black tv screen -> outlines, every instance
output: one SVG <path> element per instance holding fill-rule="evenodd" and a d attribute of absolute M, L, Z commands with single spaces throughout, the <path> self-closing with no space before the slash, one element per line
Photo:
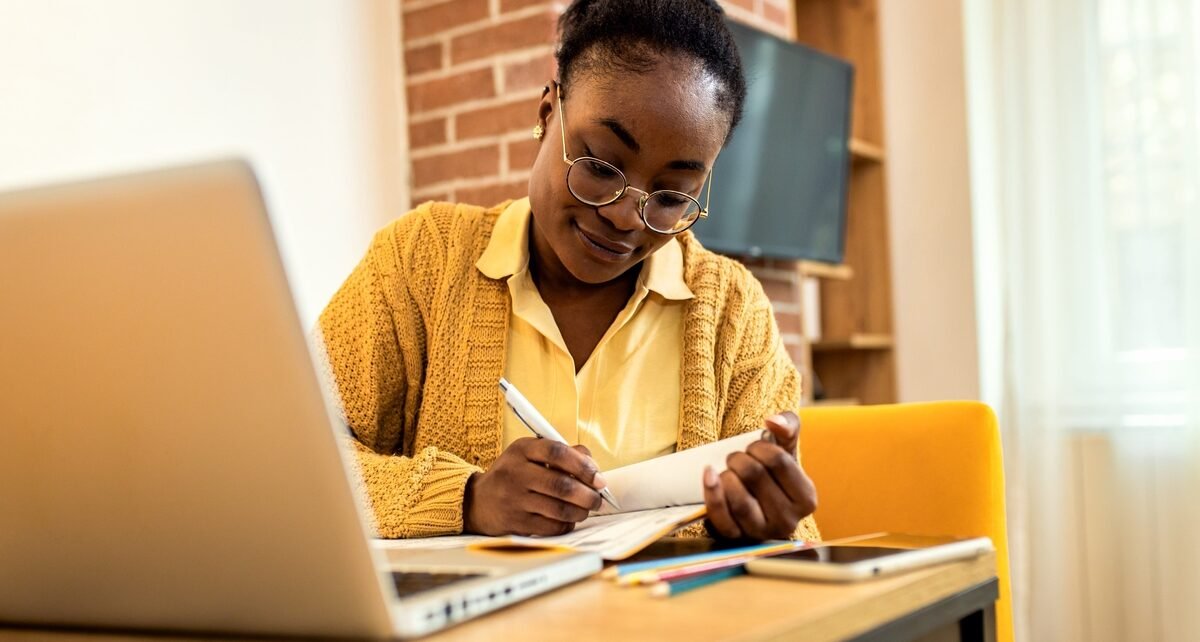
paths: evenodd
<path fill-rule="evenodd" d="M 847 185 L 850 162 L 848 146 L 854 69 L 848 62 L 730 21 L 730 27 L 741 53 L 748 86 L 744 117 L 714 166 L 710 216 L 692 228 L 704 246 L 722 253 L 841 263 L 844 249 Z"/>

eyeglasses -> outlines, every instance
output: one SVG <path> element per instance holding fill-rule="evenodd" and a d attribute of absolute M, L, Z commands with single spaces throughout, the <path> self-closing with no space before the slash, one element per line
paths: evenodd
<path fill-rule="evenodd" d="M 568 189 L 575 198 L 583 203 L 596 207 L 606 206 L 619 200 L 629 191 L 638 192 L 637 210 L 642 221 L 649 229 L 661 234 L 678 234 L 688 229 L 700 218 L 707 218 L 711 194 L 711 168 L 706 178 L 708 189 L 704 208 L 694 197 L 683 192 L 672 190 L 660 190 L 648 192 L 630 186 L 624 174 L 615 166 L 597 158 L 585 156 L 573 160 L 569 158 L 566 147 L 565 118 L 559 91 L 557 98 L 563 150 L 563 160 L 568 166 L 566 181 Z"/>

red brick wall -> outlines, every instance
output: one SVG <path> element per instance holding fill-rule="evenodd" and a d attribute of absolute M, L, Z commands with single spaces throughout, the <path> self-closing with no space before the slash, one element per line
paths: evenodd
<path fill-rule="evenodd" d="M 413 202 L 440 199 L 489 205 L 506 198 L 524 196 L 536 145 L 530 134 L 541 88 L 555 73 L 552 45 L 556 19 L 566 4 L 541 0 L 402 0 L 402 12 Z M 723 3 L 731 17 L 786 37 L 790 30 L 790 4 L 785 0 L 727 0 Z"/>
<path fill-rule="evenodd" d="M 556 19 L 567 4 L 540 0 L 402 0 L 402 32 L 406 85 L 413 202 L 444 200 L 487 205 L 525 195 L 536 144 L 531 134 L 542 86 L 556 74 L 552 53 Z M 762 281 L 775 306 L 782 333 L 794 356 L 799 359 L 798 274 L 794 262 L 746 261 Z M 789 0 L 722 0 L 722 4 L 732 18 L 787 38 L 792 34 L 792 7 Z"/>

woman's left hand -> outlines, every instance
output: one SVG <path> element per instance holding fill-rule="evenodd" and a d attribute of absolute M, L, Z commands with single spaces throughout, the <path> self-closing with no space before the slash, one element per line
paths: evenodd
<path fill-rule="evenodd" d="M 766 419 L 765 425 L 775 438 L 775 443 L 761 440 L 753 442 L 745 451 L 731 454 L 727 459 L 727 470 L 717 475 L 711 467 L 705 469 L 703 482 L 708 521 L 715 534 L 725 538 L 768 539 L 787 539 L 791 537 L 799 521 L 813 512 L 817 504 L 816 490 L 812 480 L 804 473 L 796 457 L 800 428 L 799 418 L 793 412 L 787 411 Z"/>

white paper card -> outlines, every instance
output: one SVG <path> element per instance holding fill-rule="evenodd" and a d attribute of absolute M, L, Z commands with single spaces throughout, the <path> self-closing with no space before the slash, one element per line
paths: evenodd
<path fill-rule="evenodd" d="M 747 433 L 708 444 L 604 472 L 603 475 L 623 512 L 704 503 L 702 475 L 705 467 L 711 465 L 718 474 L 726 470 L 726 458 L 731 453 L 745 450 L 750 444 L 762 437 L 763 431 L 755 430 Z M 604 515 L 615 513 L 606 502 L 597 513 Z"/>

